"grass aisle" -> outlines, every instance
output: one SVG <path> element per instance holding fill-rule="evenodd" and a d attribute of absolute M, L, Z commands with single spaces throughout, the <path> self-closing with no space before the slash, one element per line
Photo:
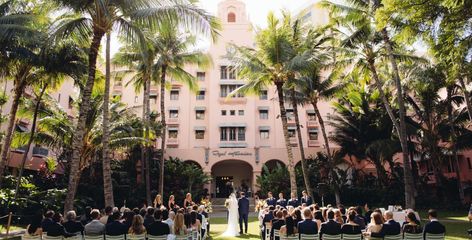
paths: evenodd
<path fill-rule="evenodd" d="M 210 226 L 211 233 L 211 237 L 208 239 L 228 240 L 241 239 L 245 239 L 256 240 L 260 239 L 259 232 L 260 231 L 259 224 L 257 218 L 253 217 L 249 217 L 249 223 L 248 234 L 240 236 L 241 237 L 223 237 L 219 236 L 226 230 L 226 227 L 227 219 L 223 217 L 224 218 L 216 218 L 216 217 L 210 219 L 211 227 Z"/>

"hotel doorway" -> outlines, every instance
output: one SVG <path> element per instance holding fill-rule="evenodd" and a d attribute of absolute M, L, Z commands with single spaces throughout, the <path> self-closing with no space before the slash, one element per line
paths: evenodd
<path fill-rule="evenodd" d="M 226 198 L 232 193 L 234 189 L 234 185 L 233 178 L 232 176 L 220 176 L 216 177 L 216 197 L 219 198 Z"/>

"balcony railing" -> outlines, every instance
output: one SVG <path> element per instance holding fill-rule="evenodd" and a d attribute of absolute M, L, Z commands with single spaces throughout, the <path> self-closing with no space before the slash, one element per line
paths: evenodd
<path fill-rule="evenodd" d="M 179 124 L 179 118 L 168 118 L 167 120 L 167 124 L 175 124 L 173 125 L 178 124 Z"/>
<path fill-rule="evenodd" d="M 49 150 L 45 148 L 39 147 L 34 147 L 33 150 L 33 156 L 40 156 L 44 157 L 48 156 L 49 152 Z"/>
<path fill-rule="evenodd" d="M 179 144 L 179 140 L 176 138 L 170 138 L 168 139 L 167 140 L 167 145 L 177 145 Z"/>
<path fill-rule="evenodd" d="M 295 137 L 291 137 L 290 139 L 290 143 L 292 146 L 296 146 L 298 143 L 298 139 Z"/>
<path fill-rule="evenodd" d="M 318 125 L 318 121 L 314 120 L 308 120 L 307 123 L 307 127 L 317 127 Z"/>
<path fill-rule="evenodd" d="M 308 140 L 308 147 L 318 147 L 320 146 L 320 142 L 317 140 Z"/>

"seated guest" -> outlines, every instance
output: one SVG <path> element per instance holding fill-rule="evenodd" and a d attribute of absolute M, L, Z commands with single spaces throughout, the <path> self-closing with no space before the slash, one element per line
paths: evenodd
<path fill-rule="evenodd" d="M 423 232 L 421 231 L 423 231 L 421 227 L 418 223 L 416 216 L 413 212 L 409 212 L 406 217 L 406 224 L 403 225 L 403 233 L 407 233 L 418 234 Z"/>
<path fill-rule="evenodd" d="M 140 214 L 135 214 L 133 211 L 129 210 L 125 210 L 123 214 L 123 219 L 124 219 L 123 223 L 126 227 L 128 230 L 131 226 L 133 221 L 133 219 L 135 215 L 139 215 Z"/>
<path fill-rule="evenodd" d="M 321 211 L 320 210 L 316 210 L 314 213 L 314 220 L 317 224 L 319 230 L 320 228 L 322 223 L 325 222 Z"/>
<path fill-rule="evenodd" d="M 340 213 L 341 214 L 337 214 L 341 216 L 342 222 L 342 223 L 340 222 L 341 225 L 347 222 L 346 210 L 344 206 L 345 205 L 340 204 L 338 207 L 338 209 Z"/>
<path fill-rule="evenodd" d="M 284 225 L 281 227 L 279 232 L 280 236 L 291 236 L 298 233 L 297 226 L 292 216 L 291 217 L 290 215 L 285 218 L 285 225 Z"/>
<path fill-rule="evenodd" d="M 373 212 L 375 212 L 379 213 L 381 218 L 382 222 L 386 222 L 386 221 L 381 210 L 377 208 L 376 210 L 375 208 Z"/>
<path fill-rule="evenodd" d="M 93 209 L 90 214 L 92 221 L 89 223 L 84 226 L 85 235 L 103 235 L 105 231 L 105 226 L 104 224 L 100 222 L 100 213 L 98 209 Z"/>
<path fill-rule="evenodd" d="M 109 215 L 109 219 L 112 221 L 109 223 L 107 223 L 105 227 L 106 231 L 106 235 L 115 236 L 117 236 L 125 234 L 129 231 L 128 230 L 125 225 L 120 222 L 121 214 L 119 211 L 115 211 L 110 217 Z"/>
<path fill-rule="evenodd" d="M 298 208 L 296 207 L 300 206 L 298 198 L 297 198 L 295 193 L 291 193 L 291 198 L 288 200 L 287 205 L 289 206 L 293 206 L 294 208 Z"/>
<path fill-rule="evenodd" d="M 155 221 L 154 216 L 155 209 L 151 207 L 148 207 L 146 213 L 145 217 L 144 218 L 144 226 L 147 227 L 147 226 Z"/>
<path fill-rule="evenodd" d="M 169 227 L 172 234 L 175 216 L 175 212 L 171 211 L 169 213 L 168 211 L 168 216 L 165 220 L 163 220 L 163 223 L 166 223 Z M 163 210 L 163 219 L 164 219 L 165 215 L 165 213 Z"/>
<path fill-rule="evenodd" d="M 334 209 L 333 211 L 335 215 L 335 220 L 341 225 L 345 223 L 344 218 L 343 220 L 342 212 L 338 209 Z"/>
<path fill-rule="evenodd" d="M 81 222 L 80 221 L 76 221 L 77 216 L 75 211 L 68 211 L 66 215 L 66 220 L 63 224 L 67 232 L 74 233 L 78 233 L 82 234 L 82 233 L 84 230 L 84 228 Z"/>
<path fill-rule="evenodd" d="M 393 212 L 389 211 L 385 211 L 385 212 L 384 216 L 387 221 L 383 224 L 381 231 L 378 233 L 372 233 L 371 236 L 374 237 L 382 237 L 390 235 L 396 235 L 400 234 L 401 230 L 401 227 L 399 223 L 393 220 Z"/>
<path fill-rule="evenodd" d="M 162 221 L 162 212 L 160 209 L 156 209 L 158 210 L 154 211 L 154 217 L 155 221 L 146 227 L 147 233 L 150 235 L 157 236 L 166 235 L 170 234 L 170 230 L 169 225 L 163 222 Z"/>
<path fill-rule="evenodd" d="M 100 219 L 100 221 L 101 223 L 106 225 L 107 223 L 111 222 L 111 219 L 107 219 L 112 215 L 113 211 L 113 207 L 109 206 L 107 206 L 106 208 L 105 206 L 104 214 Z"/>
<path fill-rule="evenodd" d="M 366 225 L 369 223 L 370 223 L 371 217 L 371 216 L 373 212 L 370 208 L 368 204 L 366 203 L 364 206 L 365 213 L 364 217 Z"/>
<path fill-rule="evenodd" d="M 362 214 L 362 208 L 361 206 L 357 206 L 354 210 L 356 214 L 356 216 L 354 222 L 359 225 L 361 229 L 365 229 L 366 227 L 366 222 L 364 216 Z"/>
<path fill-rule="evenodd" d="M 74 236 L 77 234 L 67 232 L 64 227 L 61 223 L 63 219 L 62 220 L 62 215 L 59 213 L 55 213 L 53 217 L 53 219 L 54 223 L 50 226 L 49 227 L 47 234 L 47 236 L 58 236 L 69 237 Z"/>
<path fill-rule="evenodd" d="M 352 210 L 348 212 L 347 219 L 347 223 L 342 225 L 341 230 L 342 234 L 361 234 L 361 227 L 355 222 L 356 216 L 356 212 L 353 210 Z"/>
<path fill-rule="evenodd" d="M 380 233 L 381 229 L 382 231 L 383 222 L 380 213 L 376 212 L 374 212 L 371 214 L 371 218 L 370 222 L 367 227 L 367 232 L 371 234 L 376 233 Z"/>
<path fill-rule="evenodd" d="M 280 206 L 284 208 L 287 206 L 287 202 L 285 198 L 284 200 L 284 196 L 283 193 L 279 193 L 279 198 L 276 202 L 276 205 Z"/>
<path fill-rule="evenodd" d="M 42 211 L 40 211 L 32 217 L 31 222 L 27 227 L 26 231 L 29 236 L 38 236 L 42 234 L 42 231 L 41 224 L 43 220 L 43 216 Z"/>
<path fill-rule="evenodd" d="M 426 223 L 423 233 L 424 235 L 424 239 L 426 239 L 426 233 L 435 234 L 445 234 L 446 230 L 444 225 L 441 224 L 438 220 L 438 215 L 436 210 L 432 209 L 431 208 L 428 212 L 428 217 L 430 221 L 431 222 Z"/>
<path fill-rule="evenodd" d="M 86 206 L 84 210 L 84 214 L 80 217 L 80 221 L 82 224 L 84 226 L 90 222 L 92 221 L 90 214 L 92 210 L 93 209 L 89 206 Z"/>
<path fill-rule="evenodd" d="M 285 226 L 285 221 L 283 217 L 283 211 L 279 211 L 276 213 L 276 217 L 273 221 L 272 219 L 271 237 L 271 239 L 278 240 L 279 240 L 279 237 L 275 237 L 274 234 L 274 230 L 280 230 L 280 229 L 284 224 Z"/>
<path fill-rule="evenodd" d="M 309 208 L 306 208 L 303 210 L 303 214 L 304 220 L 298 223 L 298 230 L 300 234 L 317 234 L 318 232 L 318 224 L 314 221 L 312 219 L 312 213 L 310 209 Z"/>
<path fill-rule="evenodd" d="M 188 232 L 184 222 L 184 216 L 182 212 L 178 212 L 176 215 L 174 222 L 174 227 L 173 231 L 176 236 L 182 236 L 187 235 Z"/>
<path fill-rule="evenodd" d="M 274 218 L 274 206 L 269 206 L 268 208 L 268 212 L 263 216 L 262 221 L 263 230 L 262 233 L 264 239 L 265 237 L 265 231 L 271 223 Z"/>
<path fill-rule="evenodd" d="M 293 210 L 292 215 L 293 219 L 294 217 L 295 225 L 299 224 L 297 223 L 303 221 L 302 214 L 301 215 L 301 210 L 297 208 L 298 209 Z"/>
<path fill-rule="evenodd" d="M 335 215 L 334 211 L 330 209 L 330 210 L 327 211 L 327 217 L 328 221 L 321 224 L 320 231 L 320 239 L 324 239 L 322 237 L 323 234 L 333 235 L 337 235 L 341 234 L 341 224 L 340 224 L 336 221 L 335 220 Z"/>
<path fill-rule="evenodd" d="M 144 223 L 144 219 L 139 215 L 134 215 L 133 218 L 131 226 L 128 231 L 129 234 L 137 235 L 141 235 L 146 233 L 146 229 L 143 224 Z"/>
<path fill-rule="evenodd" d="M 48 210 L 45 215 L 43 220 L 42 221 L 41 225 L 42 231 L 47 233 L 49 229 L 50 226 L 54 224 L 53 217 L 55 214 L 55 212 L 51 210 Z"/>
<path fill-rule="evenodd" d="M 272 192 L 268 192 L 268 198 L 266 200 L 267 205 L 270 206 L 276 206 L 276 204 L 277 200 L 274 198 Z"/>
<path fill-rule="evenodd" d="M 201 223 L 199 219 L 198 220 L 198 216 L 199 214 L 195 211 L 191 211 L 190 214 L 190 226 L 192 230 L 195 230 L 200 229 L 201 225 Z"/>

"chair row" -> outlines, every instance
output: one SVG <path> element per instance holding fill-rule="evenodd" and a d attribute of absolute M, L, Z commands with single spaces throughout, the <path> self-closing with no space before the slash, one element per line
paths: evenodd
<path fill-rule="evenodd" d="M 145 234 L 138 235 L 130 234 L 114 236 L 106 235 L 83 235 L 79 234 L 75 236 L 69 237 L 68 238 L 61 236 L 47 236 L 47 234 L 43 234 L 42 236 L 35 236 L 23 235 L 21 236 L 22 240 L 167 240 L 168 236 L 166 235 L 156 236 Z M 175 236 L 175 240 L 201 240 L 201 236 L 198 231 L 193 231 L 187 235 L 179 236 Z"/>
<path fill-rule="evenodd" d="M 360 234 L 351 234 L 331 235 L 323 234 L 322 238 L 317 234 L 302 234 L 298 235 L 298 234 L 290 236 L 284 236 L 279 234 L 279 230 L 274 230 L 274 237 L 278 237 L 282 240 L 362 240 L 364 237 Z M 424 238 L 423 233 L 415 234 L 405 233 L 403 236 L 402 234 L 396 235 L 386 236 L 383 238 L 374 238 L 370 237 L 367 239 L 374 240 L 425 240 L 445 240 L 445 234 L 431 234 L 427 233 Z M 270 229 L 268 229 L 265 236 L 265 240 L 270 240 Z"/>

